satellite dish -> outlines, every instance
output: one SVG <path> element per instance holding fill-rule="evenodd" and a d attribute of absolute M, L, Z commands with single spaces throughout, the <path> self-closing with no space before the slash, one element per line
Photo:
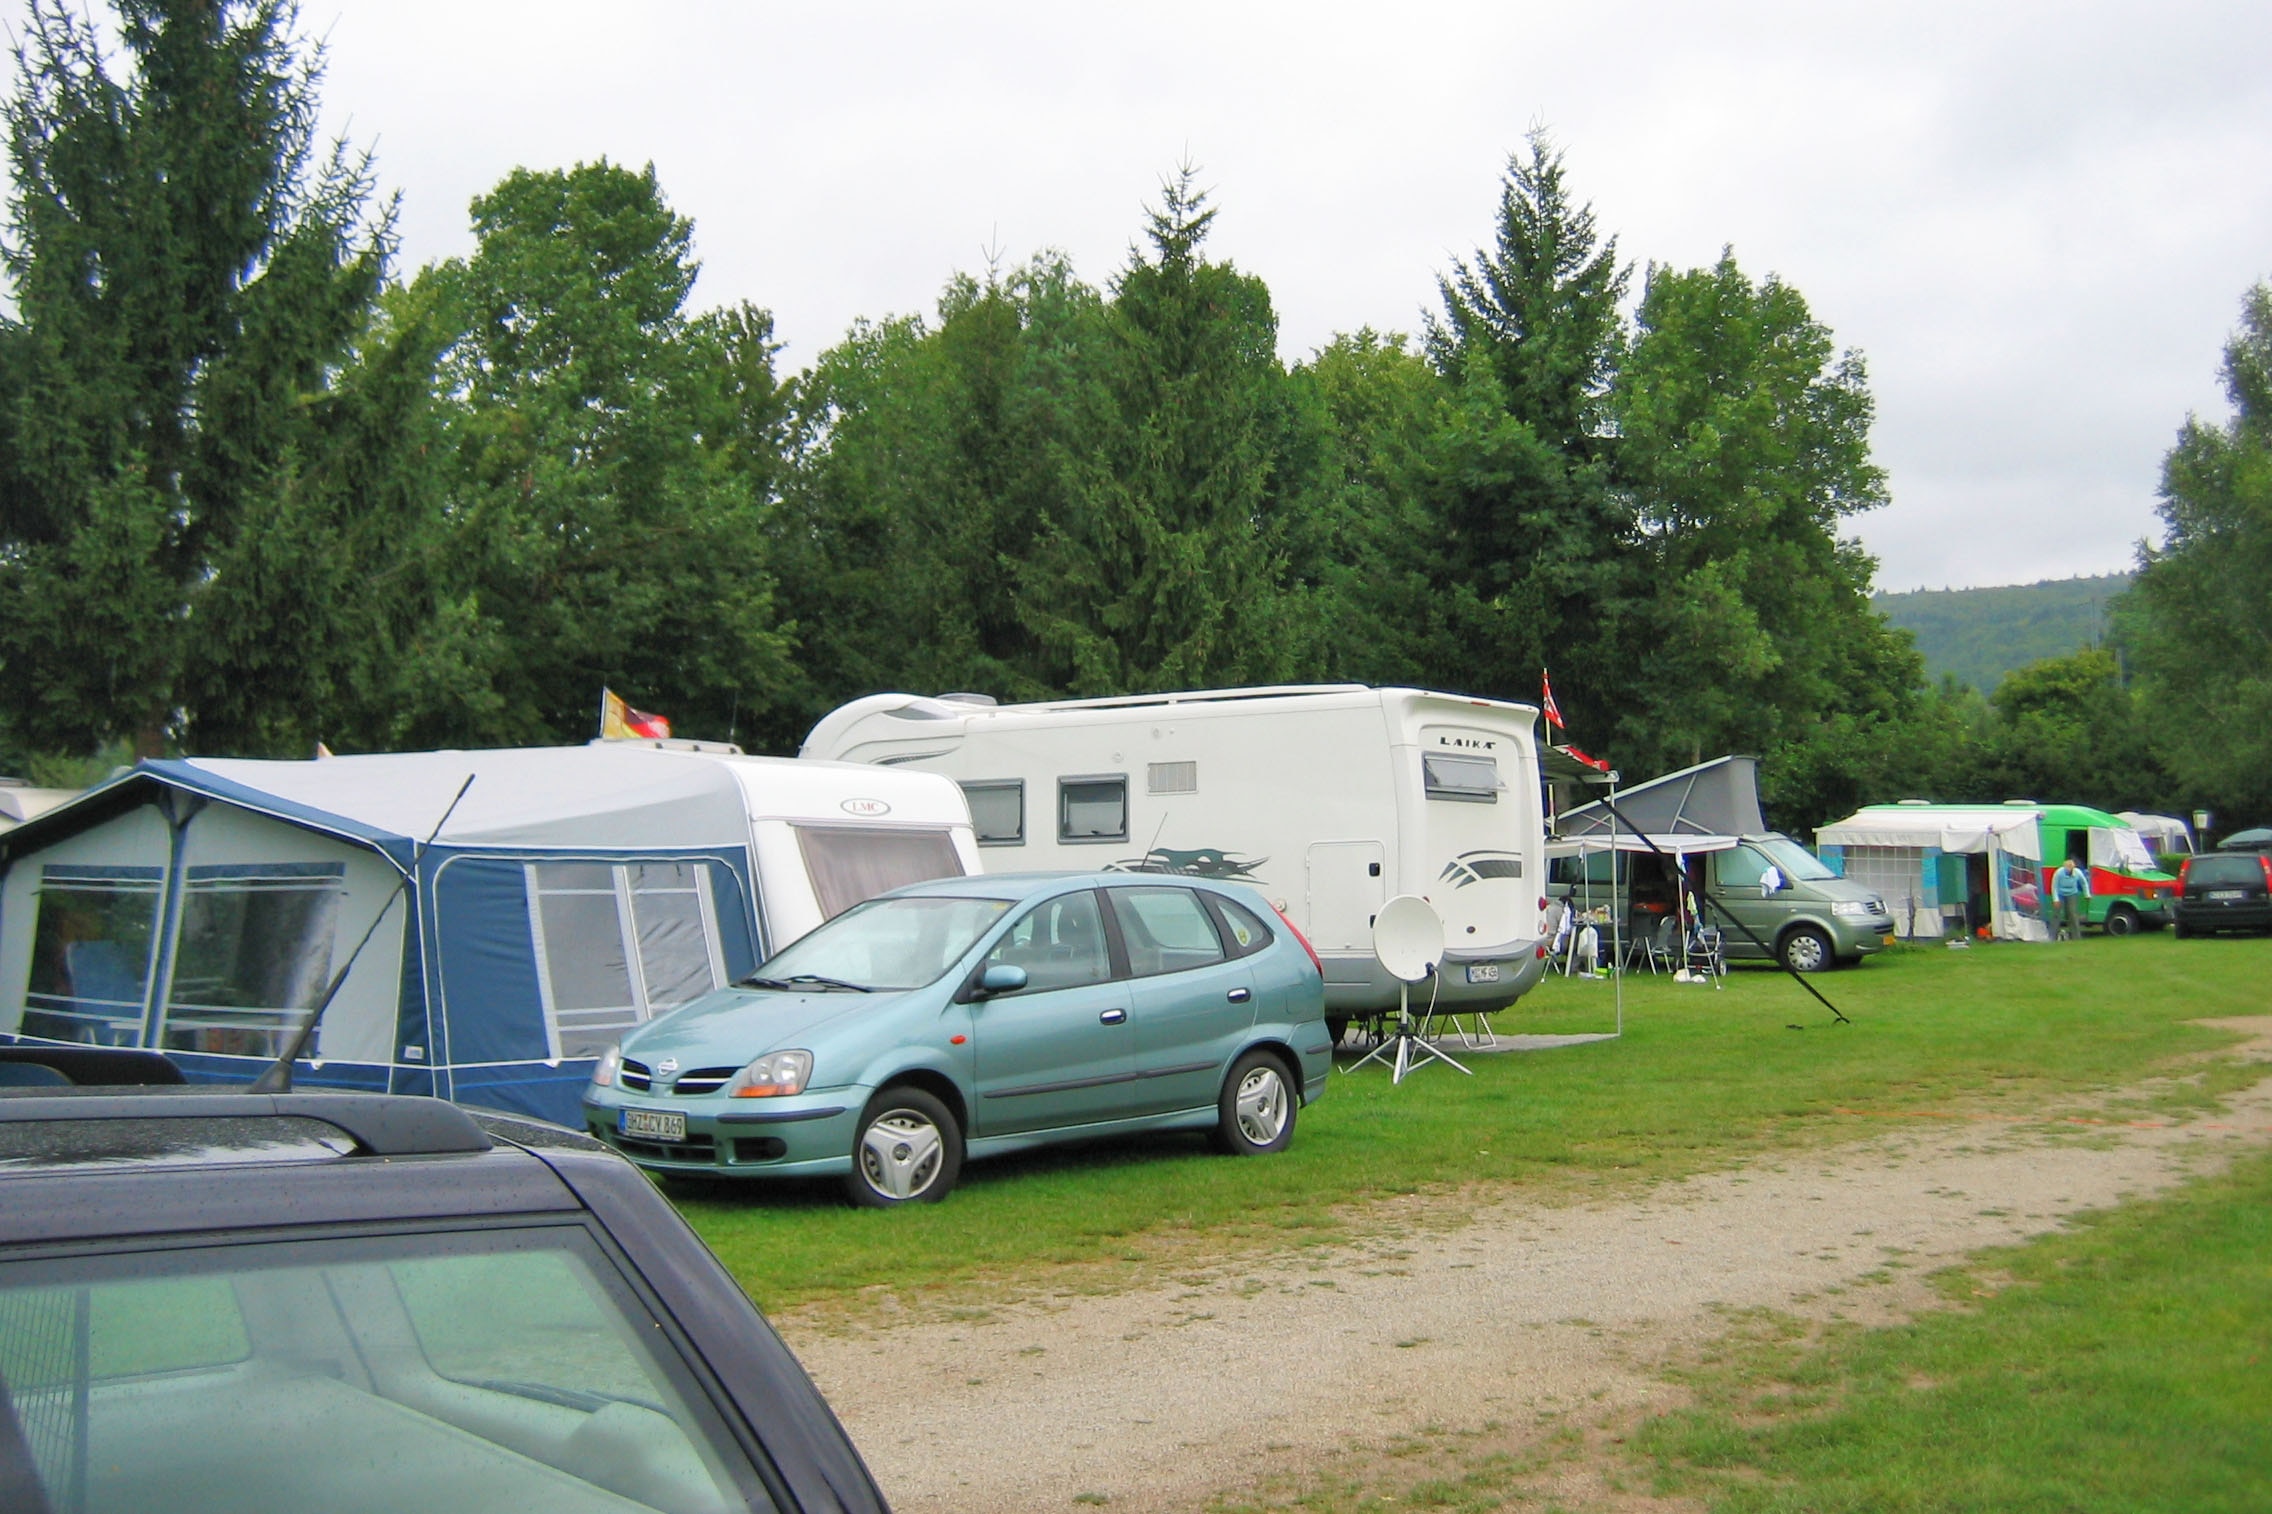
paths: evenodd
<path fill-rule="evenodd" d="M 1415 895 L 1399 895 L 1384 903 L 1374 920 L 1374 954 L 1392 976 L 1409 983 L 1427 979 L 1443 956 L 1445 935 L 1442 921 L 1427 900 Z"/>

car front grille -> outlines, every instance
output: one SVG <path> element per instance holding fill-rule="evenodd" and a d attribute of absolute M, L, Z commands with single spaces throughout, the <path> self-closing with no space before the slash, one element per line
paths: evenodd
<path fill-rule="evenodd" d="M 678 1076 L 672 1088 L 673 1093 L 684 1095 L 697 1095 L 715 1092 L 733 1078 L 740 1069 L 735 1067 L 716 1067 L 692 1070 Z"/>
<path fill-rule="evenodd" d="M 652 1081 L 651 1069 L 645 1064 L 627 1058 L 622 1061 L 618 1073 L 618 1081 L 620 1085 L 631 1090 L 644 1093 L 651 1089 Z"/>

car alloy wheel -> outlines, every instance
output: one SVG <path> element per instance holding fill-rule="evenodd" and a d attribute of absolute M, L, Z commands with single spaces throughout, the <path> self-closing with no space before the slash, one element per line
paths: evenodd
<path fill-rule="evenodd" d="M 936 1098 L 917 1088 L 887 1089 L 870 1102 L 855 1141 L 847 1187 L 854 1202 L 867 1207 L 895 1207 L 901 1204 L 942 1201 L 955 1183 L 961 1162 L 961 1138 L 952 1114 Z"/>
<path fill-rule="evenodd" d="M 1219 1147 L 1234 1154 L 1258 1154 L 1281 1150 L 1291 1141 L 1298 1104 L 1284 1064 L 1269 1052 L 1250 1051 L 1237 1061 L 1225 1081 L 1220 1101 L 1216 1140 Z"/>

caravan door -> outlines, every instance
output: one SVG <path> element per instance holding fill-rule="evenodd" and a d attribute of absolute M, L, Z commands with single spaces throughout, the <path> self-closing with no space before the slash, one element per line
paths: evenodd
<path fill-rule="evenodd" d="M 1385 848 L 1380 841 L 1330 841 L 1311 844 L 1307 856 L 1307 933 L 1313 947 L 1320 952 L 1370 953 L 1372 946 L 1372 921 L 1386 897 Z"/>

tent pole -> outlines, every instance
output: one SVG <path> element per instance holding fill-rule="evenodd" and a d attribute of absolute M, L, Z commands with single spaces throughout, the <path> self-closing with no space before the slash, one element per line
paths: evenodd
<path fill-rule="evenodd" d="M 1610 774 L 1609 792 L 1610 837 L 1613 969 L 1613 989 L 1616 1017 L 1615 1037 L 1622 1038 L 1622 983 L 1625 955 L 1622 948 L 1621 931 L 1624 915 L 1619 896 L 1619 852 L 1616 844 L 1618 819 L 1615 807 L 1617 773 Z"/>

